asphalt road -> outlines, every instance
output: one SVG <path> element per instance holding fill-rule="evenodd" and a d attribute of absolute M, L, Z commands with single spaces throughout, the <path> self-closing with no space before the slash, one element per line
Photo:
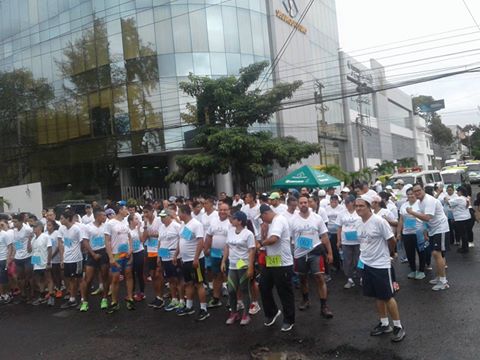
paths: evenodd
<path fill-rule="evenodd" d="M 174 314 L 148 308 L 145 303 L 140 304 L 135 311 L 129 312 L 123 307 L 119 313 L 108 315 L 100 311 L 97 298 L 91 304 L 89 313 L 80 313 L 74 310 L 63 311 L 58 308 L 36 307 L 25 305 L 6 305 L 0 307 L 0 359 L 133 359 L 137 358 L 160 359 L 288 359 L 308 359 L 479 359 L 477 340 L 480 321 L 480 288 L 478 280 L 480 269 L 480 225 L 475 225 L 476 247 L 467 255 L 456 254 L 455 248 L 447 254 L 450 289 L 442 292 L 433 292 L 426 281 L 407 280 L 408 265 L 396 264 L 397 274 L 401 288 L 397 296 L 400 308 L 402 322 L 408 334 L 402 343 L 392 344 L 388 337 L 370 337 L 369 332 L 378 320 L 375 313 L 373 301 L 362 296 L 360 286 L 350 290 L 343 290 L 344 275 L 337 275 L 329 284 L 329 304 L 335 315 L 331 320 L 322 319 L 319 314 L 320 304 L 313 300 L 313 306 L 306 312 L 298 311 L 295 329 L 286 335 L 280 332 L 280 321 L 272 328 L 264 328 L 263 315 L 259 313 L 248 327 L 242 328 L 238 325 L 231 327 L 224 325 L 227 314 L 224 307 L 211 310 L 211 317 L 202 323 L 197 323 L 190 317 L 179 318 Z"/>

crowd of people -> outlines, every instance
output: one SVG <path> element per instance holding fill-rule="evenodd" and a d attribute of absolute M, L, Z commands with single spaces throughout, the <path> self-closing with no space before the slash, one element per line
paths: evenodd
<path fill-rule="evenodd" d="M 86 214 L 81 217 L 68 208 L 58 218 L 53 209 L 47 209 L 39 220 L 34 215 L 14 214 L 10 220 L 0 220 L 0 303 L 29 303 L 36 306 L 44 304 L 55 306 L 57 300 L 63 299 L 62 309 L 77 309 L 81 312 L 89 312 L 91 296 L 101 295 L 100 308 L 110 314 L 120 311 L 119 288 L 125 284 L 125 309 L 134 310 L 137 302 L 146 301 L 145 288 L 150 283 L 155 297 L 149 300 L 149 306 L 182 316 L 196 315 L 196 321 L 205 321 L 213 309 L 225 305 L 230 309 L 225 324 L 247 326 L 254 315 L 263 309 L 265 326 L 273 326 L 283 313 L 281 331 L 289 332 L 295 324 L 295 288 L 300 289 L 299 311 L 307 311 L 311 304 L 310 287 L 314 286 L 320 303 L 320 315 L 329 320 L 334 316 L 328 305 L 328 284 L 334 273 L 343 271 L 346 278 L 345 289 L 362 286 L 364 295 L 375 298 L 379 321 L 370 334 L 374 336 L 391 333 L 391 341 L 400 342 L 406 335 L 394 295 L 399 289 L 399 280 L 395 273 L 396 259 L 409 265 L 408 279 L 423 281 L 434 264 L 434 275 L 429 281 L 434 292 L 448 289 L 445 254 L 451 245 L 460 245 L 458 251 L 465 254 L 473 244 L 474 204 L 465 189 L 437 186 L 431 191 L 420 184 L 406 185 L 398 179 L 394 187 L 370 189 L 367 182 L 359 182 L 338 192 L 335 188 L 311 190 L 306 188 L 260 194 L 249 192 L 229 198 L 224 192 L 218 197 L 199 197 L 188 199 L 173 196 L 164 201 L 148 198 L 143 206 L 137 206 L 135 202 L 109 201 L 102 207 L 96 201 L 86 207 Z M 274 288 L 278 294 L 281 310 L 275 299 Z M 194 306 L 195 297 L 200 305 L 197 312 Z"/>

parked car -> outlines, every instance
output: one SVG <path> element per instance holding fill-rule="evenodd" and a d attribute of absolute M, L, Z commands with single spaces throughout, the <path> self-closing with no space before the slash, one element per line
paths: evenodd
<path fill-rule="evenodd" d="M 57 219 L 59 219 L 60 215 L 68 208 L 70 208 L 77 214 L 81 217 L 86 214 L 86 212 L 85 208 L 87 204 L 84 200 L 66 200 L 56 205 L 54 209 L 56 214 Z"/>
<path fill-rule="evenodd" d="M 434 186 L 437 184 L 443 184 L 443 180 L 440 171 L 436 170 L 423 170 L 419 169 L 418 171 L 407 169 L 405 171 L 396 173 L 392 175 L 388 181 L 388 185 L 394 186 L 395 181 L 399 180 L 399 179 L 403 180 L 405 184 L 409 184 L 413 185 L 419 183 L 425 186 Z"/>

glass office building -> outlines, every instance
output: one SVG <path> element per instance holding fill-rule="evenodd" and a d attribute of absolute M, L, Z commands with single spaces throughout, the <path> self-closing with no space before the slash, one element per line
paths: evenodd
<path fill-rule="evenodd" d="M 70 183 L 79 195 L 102 197 L 118 194 L 122 180 L 128 185 L 164 187 L 163 178 L 168 172 L 170 158 L 180 151 L 189 148 L 190 127 L 181 120 L 180 113 L 185 110 L 185 104 L 192 101 L 177 86 L 190 72 L 214 77 L 238 74 L 239 68 L 257 61 L 271 60 L 265 1 L 243 0 L 0 0 L 0 79 L 5 85 L 2 101 L 0 120 L 2 124 L 0 135 L 2 174 L 0 178 L 0 187 L 37 181 L 42 182 L 47 204 L 55 203 Z"/>

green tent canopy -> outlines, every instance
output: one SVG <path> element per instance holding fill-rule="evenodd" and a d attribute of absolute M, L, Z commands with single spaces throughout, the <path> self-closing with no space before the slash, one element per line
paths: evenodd
<path fill-rule="evenodd" d="M 295 188 L 306 187 L 315 188 L 313 187 L 326 188 L 332 186 L 337 186 L 341 185 L 341 181 L 334 177 L 313 168 L 305 165 L 296 170 L 295 170 L 286 176 L 276 181 L 273 185 L 274 188 Z"/>

